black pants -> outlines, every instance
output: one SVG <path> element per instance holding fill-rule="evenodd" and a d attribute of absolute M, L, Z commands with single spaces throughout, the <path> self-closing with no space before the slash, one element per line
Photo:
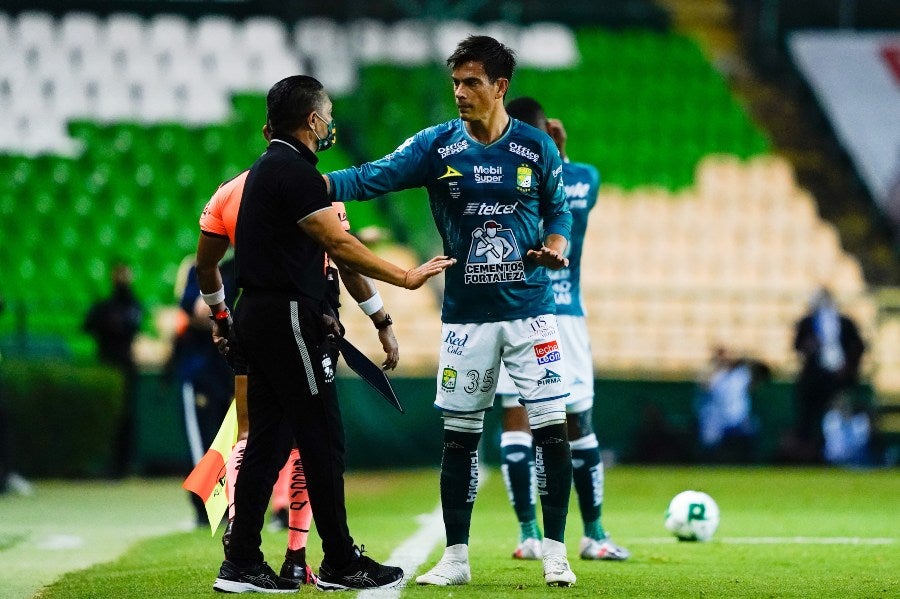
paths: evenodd
<path fill-rule="evenodd" d="M 236 561 L 262 561 L 260 533 L 273 485 L 290 449 L 280 438 L 278 431 L 283 420 L 287 421 L 303 459 L 316 529 L 322 540 L 324 559 L 330 566 L 340 568 L 353 557 L 353 542 L 347 524 L 343 478 L 345 439 L 334 381 L 335 350 L 333 344 L 327 339 L 319 308 L 283 296 L 244 292 L 235 312 L 235 323 L 248 369 L 248 395 L 249 437 L 235 488 L 235 516 L 227 558 Z"/>

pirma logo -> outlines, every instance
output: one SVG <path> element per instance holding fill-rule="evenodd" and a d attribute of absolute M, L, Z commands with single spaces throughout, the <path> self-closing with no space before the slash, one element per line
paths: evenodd
<path fill-rule="evenodd" d="M 557 373 L 549 369 L 545 369 L 545 373 L 538 381 L 538 386 L 548 385 L 561 382 L 561 376 Z"/>
<path fill-rule="evenodd" d="M 537 363 L 542 365 L 561 360 L 561 354 L 559 350 L 557 341 L 555 340 L 539 344 L 534 346 L 534 351 L 537 358 Z"/>
<path fill-rule="evenodd" d="M 449 178 L 454 177 L 461 177 L 463 176 L 460 172 L 449 165 L 446 166 L 446 172 L 437 179 Z"/>

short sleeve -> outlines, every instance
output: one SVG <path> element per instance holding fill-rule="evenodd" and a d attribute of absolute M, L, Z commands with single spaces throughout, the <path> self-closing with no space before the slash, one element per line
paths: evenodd
<path fill-rule="evenodd" d="M 284 217 L 292 222 L 298 222 L 312 214 L 332 206 L 331 202 L 328 197 L 326 184 L 320 173 L 310 165 L 306 168 L 301 168 L 301 162 L 297 161 L 286 165 L 280 173 L 280 182 L 284 187 L 280 195 L 284 200 L 283 209 L 285 213 Z"/>

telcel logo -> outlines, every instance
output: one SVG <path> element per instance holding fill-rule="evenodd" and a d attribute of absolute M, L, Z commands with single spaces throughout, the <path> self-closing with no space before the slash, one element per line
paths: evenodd
<path fill-rule="evenodd" d="M 464 211 L 464 215 L 506 215 L 513 214 L 517 208 L 518 202 L 511 204 L 502 204 L 497 202 L 492 204 L 474 203 L 468 203 Z"/>

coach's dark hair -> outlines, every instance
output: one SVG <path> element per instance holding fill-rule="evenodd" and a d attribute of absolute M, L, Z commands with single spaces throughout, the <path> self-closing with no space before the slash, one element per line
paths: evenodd
<path fill-rule="evenodd" d="M 291 134 L 303 125 L 310 113 L 323 109 L 327 96 L 323 86 L 319 81 L 312 77 L 304 75 L 295 75 L 283 79 L 272 86 L 267 95 L 267 122 L 271 133 Z"/>
<path fill-rule="evenodd" d="M 530 97 L 524 96 L 510 101 L 506 106 L 506 111 L 508 115 L 535 127 L 540 127 L 541 116 L 545 116 L 543 108 L 536 100 Z"/>
<path fill-rule="evenodd" d="M 499 78 L 505 78 L 511 81 L 516 64 L 515 51 L 490 36 L 471 35 L 460 42 L 455 50 L 447 60 L 447 65 L 454 70 L 466 62 L 473 61 L 482 63 L 485 72 L 492 83 Z"/>

